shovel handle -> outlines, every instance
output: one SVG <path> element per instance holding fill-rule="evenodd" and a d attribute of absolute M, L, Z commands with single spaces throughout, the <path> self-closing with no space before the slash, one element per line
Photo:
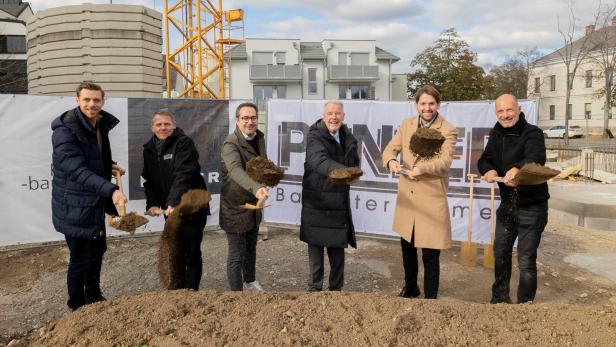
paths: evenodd
<path fill-rule="evenodd" d="M 491 182 L 490 187 L 490 208 L 491 212 L 490 221 L 490 230 L 491 244 L 493 244 L 494 243 L 494 239 L 495 215 L 494 207 L 495 205 L 494 201 L 495 197 L 495 182 Z"/>
<path fill-rule="evenodd" d="M 126 203 L 124 199 L 121 199 L 118 203 L 119 210 L 118 212 L 120 217 L 124 217 L 126 214 Z M 118 185 L 119 189 L 119 190 L 123 195 L 123 187 L 122 180 L 120 172 L 116 170 L 114 175 L 115 175 L 116 184 Z"/>
<path fill-rule="evenodd" d="M 472 222 L 473 212 L 472 214 L 473 208 L 473 201 L 474 185 L 474 181 L 477 176 L 476 174 L 468 174 L 467 177 L 469 177 L 470 181 L 469 190 L 469 219 L 467 236 L 468 238 L 468 242 L 472 242 Z"/>
<path fill-rule="evenodd" d="M 503 182 L 504 178 L 505 177 L 494 177 L 494 181 L 490 183 L 497 182 Z M 486 181 L 486 177 L 485 176 L 481 176 L 481 180 L 482 180 Z"/>

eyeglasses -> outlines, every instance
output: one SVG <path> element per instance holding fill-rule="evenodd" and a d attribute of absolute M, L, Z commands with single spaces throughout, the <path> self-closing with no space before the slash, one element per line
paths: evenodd
<path fill-rule="evenodd" d="M 253 116 L 249 117 L 239 117 L 239 121 L 240 120 L 243 122 L 253 121 L 254 122 L 258 120 L 258 117 L 256 116 Z"/>

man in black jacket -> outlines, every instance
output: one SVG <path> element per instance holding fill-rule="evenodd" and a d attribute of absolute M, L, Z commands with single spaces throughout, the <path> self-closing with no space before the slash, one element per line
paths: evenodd
<path fill-rule="evenodd" d="M 154 135 L 144 146 L 143 156 L 144 160 L 144 165 L 142 174 L 146 196 L 146 214 L 156 216 L 163 213 L 168 216 L 180 202 L 182 195 L 191 189 L 206 189 L 206 184 L 201 174 L 201 169 L 198 161 L 199 154 L 191 138 L 184 134 L 182 130 L 176 126 L 175 117 L 167 110 L 158 110 L 153 116 L 151 123 L 151 129 Z M 183 215 L 179 233 L 179 245 L 182 265 L 179 267 L 184 270 L 183 283 L 179 287 L 198 290 L 202 272 L 202 257 L 200 248 L 203 235 L 203 230 L 210 212 L 209 207 L 190 215 Z"/>
<path fill-rule="evenodd" d="M 547 223 L 548 205 L 549 196 L 547 183 L 517 187 L 513 179 L 521 167 L 526 163 L 535 163 L 544 165 L 546 160 L 546 151 L 543 133 L 538 127 L 527 123 L 515 96 L 508 94 L 503 94 L 495 101 L 497 122 L 492 130 L 486 147 L 478 162 L 478 169 L 488 182 L 494 182 L 499 176 L 504 178 L 498 183 L 502 202 L 496 213 L 496 221 L 494 247 L 495 261 L 495 281 L 492 287 L 491 303 L 512 303 L 509 294 L 509 285 L 511 274 L 513 245 L 517 237 L 518 262 L 520 275 L 517 296 L 518 303 L 534 301 L 537 285 L 536 256 L 542 233 Z"/>
<path fill-rule="evenodd" d="M 300 239 L 308 244 L 309 265 L 308 291 L 321 291 L 323 286 L 324 262 L 324 247 L 326 248 L 330 264 L 329 285 L 329 290 L 341 290 L 344 283 L 344 249 L 349 245 L 356 248 L 356 241 L 349 200 L 350 185 L 330 182 L 327 177 L 334 169 L 359 166 L 360 162 L 357 149 L 358 142 L 343 122 L 344 118 L 343 105 L 340 101 L 328 101 L 324 107 L 323 117 L 310 127 L 307 139 L 305 170 L 302 185 L 302 207 L 300 233 Z"/>

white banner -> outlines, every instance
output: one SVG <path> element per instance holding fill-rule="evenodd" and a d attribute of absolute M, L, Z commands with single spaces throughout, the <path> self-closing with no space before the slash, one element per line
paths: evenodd
<path fill-rule="evenodd" d="M 391 229 L 397 192 L 397 179 L 381 166 L 382 151 L 393 136 L 403 119 L 417 114 L 413 104 L 405 102 L 358 101 L 344 101 L 345 122 L 360 143 L 361 166 L 364 172 L 362 179 L 351 187 L 350 202 L 356 231 L 387 235 L 396 235 Z M 268 106 L 268 120 L 267 145 L 269 158 L 277 164 L 286 169 L 284 181 L 271 190 L 269 202 L 274 206 L 265 210 L 265 221 L 269 222 L 299 225 L 301 212 L 301 186 L 305 156 L 306 135 L 310 126 L 321 117 L 325 101 L 271 99 Z M 489 102 L 442 102 L 439 112 L 460 130 L 453 164 L 450 173 L 450 183 L 448 198 L 454 240 L 466 240 L 469 220 L 469 187 L 468 172 L 478 174 L 476 164 L 487 141 L 490 129 L 495 125 L 494 104 Z M 490 242 L 490 193 L 489 184 L 476 181 L 472 217 L 473 241 L 481 243 Z M 523 101 L 521 105 L 529 123 L 536 124 L 537 107 L 534 101 Z M 495 206 L 498 207 L 499 196 L 497 189 Z"/>

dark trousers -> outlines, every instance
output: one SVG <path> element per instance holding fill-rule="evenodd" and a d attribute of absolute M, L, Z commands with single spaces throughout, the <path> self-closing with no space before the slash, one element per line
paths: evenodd
<path fill-rule="evenodd" d="M 103 256 L 107 248 L 106 243 L 106 239 L 104 236 L 98 239 L 77 238 L 65 235 L 65 239 L 70 252 L 70 254 L 67 277 L 68 299 L 67 304 L 71 310 L 75 310 L 84 305 L 93 302 L 102 295 L 100 285 L 100 276 Z"/>
<path fill-rule="evenodd" d="M 184 271 L 182 278 L 183 283 L 180 283 L 180 288 L 184 288 L 198 290 L 202 274 L 202 261 L 201 244 L 203 237 L 203 230 L 207 222 L 207 214 L 196 214 L 183 218 L 178 237 L 180 261 L 179 268 Z"/>
<path fill-rule="evenodd" d="M 323 287 L 324 267 L 324 247 L 310 244 L 308 244 L 309 266 L 309 272 L 308 291 L 321 291 Z M 344 282 L 344 263 L 345 255 L 344 248 L 335 248 L 327 247 L 327 253 L 330 265 L 329 281 L 329 285 L 328 289 L 332 291 L 339 291 L 342 289 Z"/>
<path fill-rule="evenodd" d="M 498 209 L 495 228 L 494 252 L 495 258 L 495 279 L 492 289 L 492 303 L 512 302 L 509 296 L 510 287 L 509 286 L 512 268 L 512 253 L 514 242 L 518 239 L 517 252 L 518 250 L 519 282 L 517 296 L 518 304 L 534 300 L 537 287 L 537 269 L 536 264 L 537 250 L 540 243 L 541 235 L 547 223 L 547 202 L 539 204 L 514 208 L 510 204 L 502 203 Z"/>
<path fill-rule="evenodd" d="M 438 294 L 440 273 L 440 249 L 422 248 L 422 258 L 424 266 L 424 288 L 425 298 L 430 299 L 436 299 Z M 414 241 L 415 232 L 414 232 L 410 243 L 401 237 L 401 245 L 404 271 L 405 275 L 405 286 L 408 290 L 415 291 L 419 294 L 419 289 L 417 283 L 418 268 L 417 249 L 414 245 Z"/>
<path fill-rule="evenodd" d="M 228 282 L 231 290 L 236 291 L 242 291 L 244 282 L 248 283 L 256 280 L 256 247 L 258 230 L 256 228 L 245 233 L 240 233 L 226 232 L 228 244 L 227 271 Z"/>

